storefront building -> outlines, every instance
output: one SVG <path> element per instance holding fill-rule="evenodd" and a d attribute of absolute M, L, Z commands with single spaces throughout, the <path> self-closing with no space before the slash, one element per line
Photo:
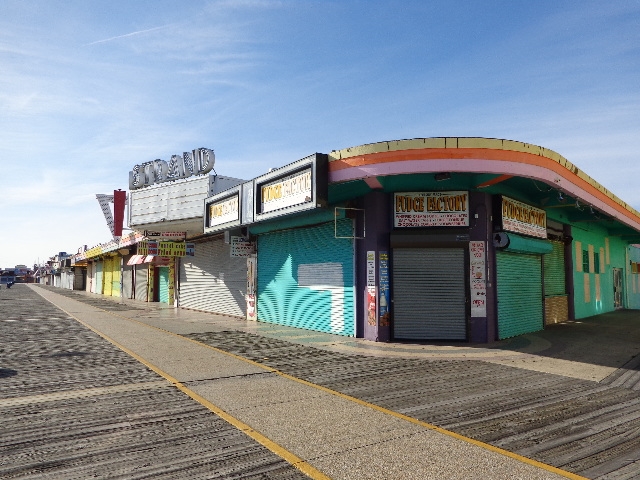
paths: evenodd
<path fill-rule="evenodd" d="M 364 337 L 383 339 L 435 339 L 485 342 L 540 330 L 547 324 L 584 317 L 628 306 L 622 295 L 627 246 L 640 240 L 640 214 L 555 152 L 536 146 L 504 140 L 475 138 L 433 138 L 380 143 L 332 152 L 329 169 L 330 193 L 365 209 L 367 218 L 386 204 L 390 208 L 393 221 L 381 222 L 366 231 L 374 230 L 375 242 L 365 240 L 367 251 L 390 253 L 391 320 L 388 328 L 379 315 L 375 326 L 363 321 Z M 348 191 L 371 190 L 354 198 Z M 378 266 L 376 289 L 380 288 Z M 363 280 L 359 291 L 367 289 Z M 366 252 L 359 253 L 363 263 Z"/>
<path fill-rule="evenodd" d="M 135 299 L 160 302 L 175 306 L 244 317 L 246 280 L 246 261 L 234 262 L 229 259 L 228 246 L 220 235 L 216 238 L 203 235 L 203 202 L 206 197 L 239 184 L 243 180 L 217 175 L 214 171 L 215 155 L 211 149 L 201 148 L 179 155 L 173 155 L 169 161 L 157 160 L 135 166 L 129 174 L 130 182 L 128 226 L 142 234 L 143 238 L 137 245 L 136 255 L 125 262 L 131 271 L 131 287 L 135 292 Z"/>
<path fill-rule="evenodd" d="M 380 341 L 442 341 L 485 343 L 541 330 L 549 325 L 625 308 L 640 308 L 640 217 L 639 213 L 558 154 L 542 147 L 507 140 L 453 137 L 405 140 L 377 143 L 312 155 L 249 180 L 222 177 L 213 173 L 214 152 L 205 148 L 136 166 L 130 171 L 129 226 L 134 232 L 76 255 L 74 261 L 84 276 L 83 282 L 74 277 L 74 288 L 82 283 L 88 292 L 158 303 L 311 330 Z"/>
<path fill-rule="evenodd" d="M 626 283 L 627 289 L 626 289 L 628 300 L 628 308 L 636 309 L 640 309 L 640 245 L 631 245 L 628 250 L 627 257 L 627 263 L 629 267 L 627 270 Z"/>
<path fill-rule="evenodd" d="M 209 234 L 225 232 L 230 240 L 230 255 L 246 259 L 242 273 L 246 284 L 246 314 L 249 319 L 350 336 L 355 335 L 355 243 L 352 219 L 346 217 L 344 208 L 329 210 L 327 201 L 328 159 L 326 155 L 316 154 L 270 172 L 234 188 L 208 198 L 205 202 L 204 231 Z"/>
<path fill-rule="evenodd" d="M 639 263 L 630 245 L 640 242 L 640 214 L 555 152 L 521 142 L 479 138 L 429 138 L 371 144 L 308 157 L 205 199 L 204 233 L 226 235 L 257 250 L 247 258 L 247 317 L 262 321 L 380 341 L 440 340 L 484 343 L 537 331 L 548 325 L 623 308 L 637 308 L 640 288 L 632 268 Z"/>

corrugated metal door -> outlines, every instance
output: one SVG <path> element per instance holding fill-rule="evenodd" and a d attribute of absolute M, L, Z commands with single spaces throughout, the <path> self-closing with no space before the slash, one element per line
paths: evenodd
<path fill-rule="evenodd" d="M 159 267 L 158 294 L 158 298 L 160 303 L 169 303 L 169 267 Z"/>
<path fill-rule="evenodd" d="M 557 241 L 549 241 L 553 249 L 551 253 L 543 255 L 543 264 L 544 288 L 545 302 L 544 306 L 545 316 L 545 323 L 548 324 L 563 322 L 568 320 L 568 297 L 566 293 L 565 278 L 565 257 L 564 252 L 565 246 L 563 242 Z"/>
<path fill-rule="evenodd" d="M 111 295 L 114 297 L 121 297 L 121 265 L 120 267 L 121 261 L 121 256 L 117 256 L 112 258 L 112 265 L 111 263 L 112 271 L 112 288 Z"/>
<path fill-rule="evenodd" d="M 93 285 L 95 282 L 95 272 L 94 263 L 88 263 L 87 270 L 87 274 L 86 291 L 89 292 L 93 291 Z"/>
<path fill-rule="evenodd" d="M 105 257 L 103 264 L 103 294 L 107 296 L 111 296 L 112 292 L 113 269 L 112 265 L 113 261 L 112 257 Z"/>
<path fill-rule="evenodd" d="M 394 339 L 402 339 L 467 340 L 467 305 L 466 284 L 468 277 L 465 259 L 465 250 L 461 248 L 394 248 L 393 255 Z"/>
<path fill-rule="evenodd" d="M 148 264 L 139 264 L 134 266 L 135 270 L 135 299 L 141 301 L 148 301 Z"/>
<path fill-rule="evenodd" d="M 103 263 L 102 261 L 98 261 L 95 265 L 96 265 L 96 273 L 95 288 L 92 293 L 101 294 L 103 293 Z"/>
<path fill-rule="evenodd" d="M 553 249 L 551 253 L 543 255 L 544 267 L 544 290 L 545 296 L 550 296 L 563 295 L 565 294 L 564 245 L 562 242 L 554 241 L 550 241 Z"/>
<path fill-rule="evenodd" d="M 134 266 L 130 265 L 127 265 L 127 263 L 131 257 L 131 255 L 127 255 L 129 256 L 124 257 L 122 261 L 123 266 L 122 279 L 122 287 L 123 291 L 122 293 L 122 297 L 128 299 L 133 299 L 133 274 Z"/>
<path fill-rule="evenodd" d="M 270 233 L 258 236 L 258 299 L 257 316 L 261 321 L 350 336 L 354 335 L 355 319 L 354 296 L 354 244 L 351 238 L 335 238 L 334 222 L 317 226 Z M 352 220 L 343 218 L 337 222 L 338 236 L 352 236 Z"/>
<path fill-rule="evenodd" d="M 73 289 L 76 290 L 84 290 L 85 286 L 86 271 L 87 270 L 80 267 L 76 267 L 74 271 L 74 278 Z"/>
<path fill-rule="evenodd" d="M 180 278 L 179 305 L 186 308 L 243 317 L 246 315 L 247 260 L 243 257 L 231 257 L 230 245 L 224 243 L 223 239 L 217 239 L 195 244 L 195 257 L 183 257 L 180 262 Z"/>
<path fill-rule="evenodd" d="M 507 338 L 526 333 L 538 331 L 543 329 L 542 267 L 542 260 L 539 255 L 531 255 L 503 252 L 496 252 L 497 270 L 498 316 L 498 333 L 500 339 Z"/>

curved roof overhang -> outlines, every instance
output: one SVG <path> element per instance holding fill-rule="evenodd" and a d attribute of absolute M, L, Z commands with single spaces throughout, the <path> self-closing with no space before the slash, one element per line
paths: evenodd
<path fill-rule="evenodd" d="M 545 184 L 559 193 L 573 197 L 584 205 L 599 211 L 632 229 L 635 233 L 640 232 L 640 213 L 624 202 L 556 152 L 534 145 L 508 140 L 460 137 L 442 137 L 382 142 L 334 151 L 329 154 L 329 184 L 362 180 L 373 189 L 380 188 L 381 178 L 390 176 L 446 172 L 461 173 L 492 174 L 491 178 L 475 187 L 481 189 L 516 177 L 531 179 Z"/>

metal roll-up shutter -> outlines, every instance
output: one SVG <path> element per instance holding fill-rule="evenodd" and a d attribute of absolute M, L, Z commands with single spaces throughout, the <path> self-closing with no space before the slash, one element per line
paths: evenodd
<path fill-rule="evenodd" d="M 122 297 L 128 299 L 133 299 L 133 275 L 134 265 L 127 265 L 127 264 L 131 257 L 131 255 L 127 255 L 129 256 L 124 257 L 122 263 L 123 263 L 122 282 Z"/>
<path fill-rule="evenodd" d="M 73 288 L 75 290 L 84 290 L 85 286 L 86 270 L 80 267 L 76 267 L 74 271 L 74 275 Z"/>
<path fill-rule="evenodd" d="M 138 264 L 134 266 L 135 270 L 135 299 L 141 301 L 148 301 L 148 264 Z"/>
<path fill-rule="evenodd" d="M 93 263 L 88 263 L 87 270 L 87 274 L 86 291 L 89 292 L 93 291 L 93 286 L 95 282 L 95 264 Z"/>
<path fill-rule="evenodd" d="M 497 251 L 496 255 L 497 269 L 498 315 L 498 333 L 500 339 L 537 331 L 543 329 L 542 267 L 542 260 L 539 255 L 528 255 Z"/>
<path fill-rule="evenodd" d="M 103 293 L 103 262 L 99 260 L 96 264 L 96 268 L 95 287 L 92 293 L 101 294 Z"/>
<path fill-rule="evenodd" d="M 223 238 L 195 243 L 195 255 L 191 257 L 183 257 L 180 262 L 180 275 L 179 306 L 191 309 L 242 317 L 246 317 L 247 259 L 243 257 L 231 257 L 230 245 L 224 243 Z"/>
<path fill-rule="evenodd" d="M 394 338 L 399 339 L 467 340 L 467 317 L 466 284 L 468 274 L 465 265 L 465 250 L 460 248 L 394 248 L 393 256 Z"/>
<path fill-rule="evenodd" d="M 545 296 L 563 295 L 566 293 L 565 288 L 565 276 L 564 253 L 564 242 L 552 241 L 551 244 L 553 249 L 552 252 L 543 256 L 544 266 L 544 288 Z"/>
<path fill-rule="evenodd" d="M 116 297 L 121 297 L 121 257 L 117 256 L 112 258 L 112 264 L 111 262 L 112 272 L 112 285 L 111 296 Z"/>
<path fill-rule="evenodd" d="M 105 257 L 103 264 L 103 294 L 107 296 L 111 296 L 113 283 L 112 284 L 113 276 L 113 259 L 110 257 Z"/>
<path fill-rule="evenodd" d="M 353 233 L 352 221 L 348 218 L 316 226 L 263 234 L 258 237 L 258 299 L 257 316 L 260 321 L 349 336 L 353 336 L 355 332 L 354 283 L 354 241 L 350 238 L 335 238 L 340 237 L 351 237 Z"/>
<path fill-rule="evenodd" d="M 159 269 L 158 294 L 158 298 L 160 303 L 169 303 L 169 267 L 160 267 Z"/>
<path fill-rule="evenodd" d="M 565 274 L 565 257 L 564 252 L 565 246 L 563 242 L 557 241 L 551 241 L 552 252 L 543 256 L 544 272 L 544 291 L 545 299 L 544 304 L 545 320 L 545 324 L 551 324 L 563 322 L 568 320 L 568 297 L 566 293 Z"/>

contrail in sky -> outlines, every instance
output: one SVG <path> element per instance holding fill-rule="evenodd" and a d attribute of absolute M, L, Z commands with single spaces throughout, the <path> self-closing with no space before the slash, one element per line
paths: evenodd
<path fill-rule="evenodd" d="M 170 25 L 156 27 L 149 29 L 137 31 L 122 35 L 112 37 L 92 42 L 84 45 L 85 46 L 90 46 L 96 44 L 108 42 L 114 40 L 133 36 L 165 28 Z"/>

